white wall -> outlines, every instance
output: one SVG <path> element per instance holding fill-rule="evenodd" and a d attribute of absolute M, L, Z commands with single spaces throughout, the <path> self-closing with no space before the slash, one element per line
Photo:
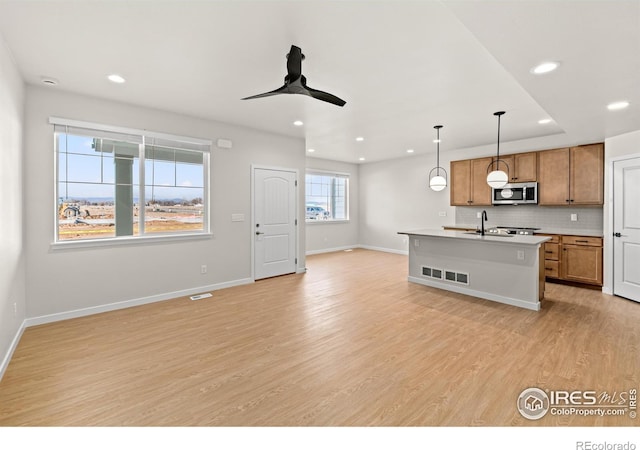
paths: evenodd
<path fill-rule="evenodd" d="M 603 210 L 604 240 L 604 253 L 603 257 L 604 279 L 603 291 L 607 293 L 613 293 L 613 240 L 612 233 L 614 232 L 613 225 L 613 191 L 612 189 L 613 159 L 620 158 L 631 155 L 640 156 L 640 130 L 609 138 L 605 140 L 605 202 Z"/>
<path fill-rule="evenodd" d="M 393 160 L 367 164 L 360 166 L 360 220 L 359 224 L 360 242 L 364 247 L 407 253 L 407 237 L 396 232 L 428 228 L 440 229 L 442 226 L 455 224 L 455 207 L 450 206 L 450 186 L 437 193 L 428 187 L 428 173 L 436 164 L 435 152 L 424 155 L 412 155 Z M 485 156 L 490 156 L 493 149 L 488 147 L 477 149 L 468 149 L 443 152 L 441 147 L 440 165 L 449 171 L 450 161 Z M 517 152 L 505 146 L 505 152 Z"/>
<path fill-rule="evenodd" d="M 2 199 L 0 227 L 0 379 L 4 371 L 21 332 L 26 310 L 25 299 L 25 257 L 23 227 L 23 201 L 22 197 L 23 175 L 22 157 L 23 153 L 23 123 L 24 85 L 20 75 L 2 38 L 0 36 L 0 149 L 2 161 L 0 165 L 0 199 Z M 18 313 L 14 315 L 14 302 Z"/>
<path fill-rule="evenodd" d="M 54 88 L 28 86 L 26 98 L 25 149 L 25 203 L 29 214 L 25 223 L 27 238 L 27 317 L 38 322 L 38 317 L 88 308 L 91 313 L 101 306 L 125 301 L 157 299 L 180 291 L 197 289 L 208 290 L 226 283 L 239 283 L 251 281 L 251 164 L 296 169 L 302 178 L 305 170 L 305 141 L 187 116 L 67 93 Z M 211 221 L 214 239 L 77 249 L 53 250 L 50 245 L 54 238 L 53 143 L 53 127 L 47 123 L 50 116 L 142 129 L 213 140 L 211 179 Z M 305 268 L 305 229 L 300 227 L 298 249 L 298 268 Z M 214 144 L 219 137 L 233 140 L 233 149 L 217 149 Z M 304 196 L 299 194 L 299 222 L 304 222 Z M 232 213 L 243 213 L 247 219 L 243 222 L 231 222 Z M 208 274 L 200 274 L 201 264 L 208 264 Z"/>
<path fill-rule="evenodd" d="M 349 173 L 349 222 L 322 222 L 306 224 L 306 248 L 307 254 L 323 253 L 324 252 L 356 247 L 359 243 L 358 236 L 359 206 L 359 166 L 356 164 L 312 158 L 307 158 L 307 170 L 313 170 L 332 171 L 338 173 Z"/>

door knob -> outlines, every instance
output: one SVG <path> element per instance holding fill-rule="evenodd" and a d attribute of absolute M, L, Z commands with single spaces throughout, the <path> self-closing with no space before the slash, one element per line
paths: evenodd
<path fill-rule="evenodd" d="M 620 232 L 617 232 L 613 233 L 613 236 L 616 237 L 627 237 L 626 235 L 622 235 Z"/>
<path fill-rule="evenodd" d="M 256 231 L 255 234 L 257 235 L 261 235 L 266 233 L 262 232 Z"/>

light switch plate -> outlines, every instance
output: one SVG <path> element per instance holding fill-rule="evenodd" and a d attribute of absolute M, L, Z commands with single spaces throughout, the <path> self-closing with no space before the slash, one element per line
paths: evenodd
<path fill-rule="evenodd" d="M 232 222 L 242 222 L 246 219 L 245 218 L 244 214 L 232 214 L 232 216 L 231 218 Z"/>
<path fill-rule="evenodd" d="M 571 221 L 578 221 L 578 217 L 577 214 L 571 214 L 570 219 L 571 217 Z"/>

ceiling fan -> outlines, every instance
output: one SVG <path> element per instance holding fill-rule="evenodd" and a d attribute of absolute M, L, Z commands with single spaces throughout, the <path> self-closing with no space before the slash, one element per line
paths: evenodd
<path fill-rule="evenodd" d="M 306 85 L 306 78 L 302 74 L 302 61 L 305 57 L 299 47 L 292 45 L 290 51 L 287 55 L 287 74 L 284 80 L 285 84 L 281 87 L 275 90 L 268 92 L 244 98 L 242 100 L 252 99 L 281 94 L 300 94 L 309 96 L 341 107 L 345 105 L 345 101 L 332 94 L 311 88 Z"/>

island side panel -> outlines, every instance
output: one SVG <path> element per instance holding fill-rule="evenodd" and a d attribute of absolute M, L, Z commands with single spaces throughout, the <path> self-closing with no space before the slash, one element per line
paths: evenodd
<path fill-rule="evenodd" d="M 459 239 L 444 237 L 410 235 L 409 250 L 409 280 L 418 283 L 539 311 L 541 294 L 540 289 L 540 244 L 533 245 L 508 243 L 506 237 L 504 243 L 479 239 Z M 445 271 L 468 274 L 467 284 L 444 280 Z M 423 275 L 424 266 L 442 270 L 443 280 Z"/>

